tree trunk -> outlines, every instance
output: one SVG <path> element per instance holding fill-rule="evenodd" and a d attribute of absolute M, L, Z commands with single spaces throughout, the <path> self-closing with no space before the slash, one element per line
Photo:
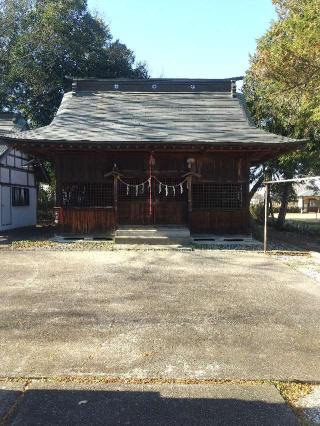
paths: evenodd
<path fill-rule="evenodd" d="M 283 184 L 283 189 L 281 197 L 281 203 L 278 216 L 277 222 L 276 224 L 278 228 L 283 228 L 287 211 L 288 202 L 290 191 L 292 184 L 288 182 Z"/>
<path fill-rule="evenodd" d="M 264 175 L 260 176 L 251 189 L 249 193 L 249 203 L 256 192 L 260 187 L 262 184 L 264 180 Z"/>

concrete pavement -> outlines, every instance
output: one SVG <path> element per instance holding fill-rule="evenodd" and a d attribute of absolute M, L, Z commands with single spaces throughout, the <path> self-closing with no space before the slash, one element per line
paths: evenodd
<path fill-rule="evenodd" d="M 18 393 L 10 390 L 10 385 L 0 384 L 0 403 L 10 399 L 11 407 L 2 419 L 3 424 L 13 426 L 62 425 L 161 425 L 178 425 L 263 426 L 299 426 L 297 419 L 273 385 L 169 385 L 104 385 L 98 384 L 92 385 L 35 381 L 31 381 Z"/>
<path fill-rule="evenodd" d="M 212 251 L 178 252 L 127 251 L 103 252 L 2 251 L 0 275 L 0 376 L 46 377 L 82 375 L 141 378 L 252 379 L 307 380 L 320 380 L 320 286 L 310 278 L 267 256 L 257 253 L 241 253 Z"/>

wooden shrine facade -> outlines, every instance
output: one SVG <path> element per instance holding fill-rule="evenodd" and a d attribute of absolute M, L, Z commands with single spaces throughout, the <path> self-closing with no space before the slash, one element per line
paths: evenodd
<path fill-rule="evenodd" d="M 235 82 L 227 79 L 221 80 L 154 79 L 148 80 L 87 80 L 74 80 L 71 92 L 65 94 L 56 116 L 49 126 L 7 137 L 5 142 L 35 157 L 51 159 L 55 165 L 56 181 L 56 222 L 60 232 L 74 234 L 110 234 L 120 225 L 187 225 L 193 233 L 244 234 L 249 232 L 249 170 L 251 165 L 273 158 L 278 155 L 298 148 L 298 142 L 257 129 L 252 123 L 242 96 L 235 92 Z"/>
<path fill-rule="evenodd" d="M 243 156 L 218 153 L 203 154 L 142 152 L 114 153 L 88 153 L 84 154 L 66 153 L 56 159 L 57 199 L 56 220 L 63 232 L 75 234 L 82 233 L 110 233 L 120 225 L 182 225 L 189 226 L 192 232 L 237 233 L 248 233 L 248 179 L 249 163 Z"/>

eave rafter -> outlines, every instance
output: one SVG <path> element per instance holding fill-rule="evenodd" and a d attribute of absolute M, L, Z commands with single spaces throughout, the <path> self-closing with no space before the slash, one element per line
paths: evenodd
<path fill-rule="evenodd" d="M 186 152 L 209 153 L 219 152 L 220 153 L 235 153 L 247 156 L 251 159 L 252 164 L 263 162 L 282 154 L 292 151 L 299 148 L 300 143 L 281 143 L 263 144 L 245 143 L 241 144 L 232 142 L 224 144 L 194 142 L 182 143 L 147 142 L 133 143 L 120 142 L 114 143 L 95 143 L 84 141 L 80 142 L 52 141 L 11 140 L 9 139 L 5 142 L 10 145 L 38 157 L 51 159 L 61 152 L 84 152 L 88 153 L 101 152 L 148 152 Z"/>

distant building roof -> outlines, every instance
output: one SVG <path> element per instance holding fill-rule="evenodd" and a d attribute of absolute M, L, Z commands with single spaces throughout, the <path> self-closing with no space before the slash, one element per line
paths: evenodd
<path fill-rule="evenodd" d="M 8 135 L 12 130 L 14 125 L 13 121 L 14 115 L 10 113 L 0 113 L 0 139 L 2 134 L 3 135 Z M 1 144 L 1 139 L 0 140 L 0 156 L 1 156 L 6 152 L 8 148 L 6 144 Z"/>
<path fill-rule="evenodd" d="M 73 81 L 73 91 L 65 94 L 57 114 L 50 125 L 11 136 L 20 140 L 60 142 L 116 142 L 135 143 L 139 142 L 225 144 L 271 144 L 296 142 L 295 140 L 272 134 L 255 127 L 251 120 L 242 96 L 235 93 L 235 83 L 229 79 L 217 80 L 158 79 L 144 80 L 109 80 L 86 79 Z"/>
<path fill-rule="evenodd" d="M 12 113 L 6 112 L 0 112 L 0 156 L 1 156 L 8 150 L 8 146 L 4 144 L 1 144 L 1 137 L 4 136 L 4 137 L 18 131 L 26 130 L 28 126 L 26 121 L 20 118 L 16 120 L 16 115 Z"/>
<path fill-rule="evenodd" d="M 295 189 L 298 197 L 305 197 L 320 196 L 320 180 L 316 180 L 318 181 L 311 182 L 304 184 L 302 184 L 296 185 Z"/>

